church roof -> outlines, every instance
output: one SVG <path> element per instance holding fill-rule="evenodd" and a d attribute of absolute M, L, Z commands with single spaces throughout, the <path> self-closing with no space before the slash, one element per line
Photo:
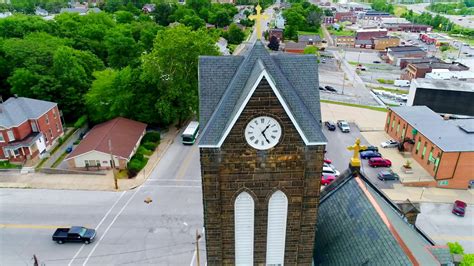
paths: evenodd
<path fill-rule="evenodd" d="M 439 258 L 443 257 L 443 263 L 450 259 L 446 256 L 437 256 L 433 253 L 445 254 L 446 250 L 441 250 L 437 248 L 432 253 L 433 242 L 416 227 L 408 223 L 396 205 L 392 202 L 366 178 L 361 175 L 357 176 L 347 170 L 342 176 L 322 191 L 318 213 L 314 253 L 314 265 L 321 265 L 440 265 Z"/>
<path fill-rule="evenodd" d="M 258 40 L 246 56 L 202 56 L 199 60 L 199 74 L 200 124 L 203 129 L 200 141 L 200 146 L 213 147 L 219 147 L 226 135 L 226 131 L 233 125 L 232 121 L 239 113 L 239 109 L 244 105 L 255 84 L 264 74 L 270 84 L 274 84 L 279 95 L 300 128 L 307 145 L 317 145 L 325 143 L 326 139 L 322 133 L 319 92 L 318 69 L 315 55 L 292 55 L 280 54 L 270 55 L 262 43 Z"/>

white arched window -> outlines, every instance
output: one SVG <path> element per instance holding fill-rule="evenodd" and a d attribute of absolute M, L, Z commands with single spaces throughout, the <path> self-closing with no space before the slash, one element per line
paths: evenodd
<path fill-rule="evenodd" d="M 266 265 L 284 265 L 285 243 L 287 219 L 288 200 L 285 194 L 281 191 L 276 191 L 271 197 L 269 201 L 268 212 L 267 242 L 266 261 Z"/>
<path fill-rule="evenodd" d="M 247 265 L 252 266 L 253 264 L 254 242 L 254 201 L 252 197 L 246 192 L 241 192 L 238 196 L 235 201 L 234 209 L 235 221 L 235 264 L 245 266 Z"/>

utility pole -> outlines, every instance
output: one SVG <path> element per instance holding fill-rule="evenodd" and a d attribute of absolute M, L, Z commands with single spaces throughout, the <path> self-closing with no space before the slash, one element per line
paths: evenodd
<path fill-rule="evenodd" d="M 118 182 L 116 174 L 115 163 L 112 152 L 112 143 L 110 138 L 108 141 L 110 155 L 111 157 L 111 165 L 113 174 L 115 189 L 118 190 Z"/>
<path fill-rule="evenodd" d="M 199 239 L 201 238 L 201 234 L 200 236 L 197 229 L 196 230 L 196 250 L 197 266 L 200 266 L 200 260 L 199 245 Z"/>
<path fill-rule="evenodd" d="M 342 94 L 344 94 L 345 84 L 346 73 L 344 71 L 343 73 L 343 83 L 342 90 Z"/>

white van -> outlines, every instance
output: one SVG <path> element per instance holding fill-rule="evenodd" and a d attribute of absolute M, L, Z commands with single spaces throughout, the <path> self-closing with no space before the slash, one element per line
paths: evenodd
<path fill-rule="evenodd" d="M 394 86 L 403 87 L 409 87 L 410 85 L 410 81 L 408 80 L 395 80 L 394 82 Z"/>

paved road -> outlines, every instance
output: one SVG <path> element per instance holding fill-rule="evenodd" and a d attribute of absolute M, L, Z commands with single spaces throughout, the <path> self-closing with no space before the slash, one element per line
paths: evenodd
<path fill-rule="evenodd" d="M 469 205 L 465 217 L 458 217 L 451 213 L 452 208 L 452 204 L 430 203 L 420 203 L 421 213 L 418 215 L 416 224 L 426 233 L 439 245 L 446 245 L 447 242 L 458 242 L 463 246 L 465 254 L 470 254 L 474 253 L 474 214 L 473 205 Z"/>
<path fill-rule="evenodd" d="M 200 179 L 199 155 L 197 146 L 182 146 L 178 137 L 170 147 L 145 184 L 134 190 L 123 192 L 111 192 L 11 189 L 0 189 L 0 265 L 31 265 L 33 253 L 46 265 L 105 265 L 122 264 L 141 265 L 145 264 L 164 265 L 189 265 L 194 256 L 194 237 L 196 228 L 202 231 L 203 216 Z M 83 225 L 98 229 L 98 236 L 95 242 L 89 245 L 69 244 L 58 245 L 50 240 L 55 228 L 63 225 Z M 205 244 L 201 243 L 201 260 L 205 261 Z M 145 197 L 151 197 L 153 201 L 150 205 L 144 203 Z"/>
<path fill-rule="evenodd" d="M 470 15 L 465 17 L 456 15 L 451 15 L 439 14 L 447 18 L 452 22 L 458 25 L 469 28 L 474 28 L 474 21 L 472 20 L 471 20 L 474 16 Z M 426 9 L 425 8 L 430 4 L 428 3 L 419 3 L 421 4 L 417 4 L 403 5 L 406 6 L 408 10 L 413 10 L 414 13 L 420 14 L 424 12 L 427 12 L 433 14 L 431 15 L 435 15 L 438 13 L 435 13 L 431 12 Z"/>
<path fill-rule="evenodd" d="M 245 54 L 248 50 L 254 44 L 257 39 L 257 34 L 255 29 L 257 25 L 254 25 L 252 33 L 247 41 L 246 41 L 242 43 L 235 49 L 234 54 L 237 55 L 241 54 Z M 275 18 L 273 16 L 274 12 L 274 8 L 275 6 L 279 6 L 279 2 L 276 4 L 272 5 L 263 11 L 263 14 L 268 15 L 269 19 L 267 20 L 262 20 L 261 23 L 261 27 L 262 33 L 268 30 L 268 25 L 269 25 L 271 20 Z"/>

